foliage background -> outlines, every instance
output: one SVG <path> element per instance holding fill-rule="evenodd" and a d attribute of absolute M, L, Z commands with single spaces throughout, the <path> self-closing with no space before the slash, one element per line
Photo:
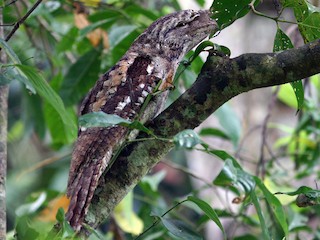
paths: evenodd
<path fill-rule="evenodd" d="M 314 190 L 319 173 L 320 146 L 319 75 L 304 81 L 306 101 L 301 101 L 301 86 L 295 86 L 300 111 L 296 115 L 297 105 L 296 97 L 290 86 L 273 89 L 262 90 L 245 98 L 238 97 L 215 113 L 213 121 L 208 121 L 197 130 L 202 140 L 194 132 L 176 136 L 177 148 L 145 178 L 117 209 L 112 219 L 91 238 L 118 236 L 132 238 L 156 222 L 141 238 L 146 239 L 209 239 L 213 236 L 223 236 L 221 222 L 229 239 L 257 239 L 262 237 L 266 239 L 281 239 L 286 234 L 290 239 L 306 237 L 313 239 L 320 239 L 319 222 L 318 191 Z M 151 23 L 160 16 L 181 9 L 178 1 L 99 1 L 71 2 L 61 1 L 43 1 L 9 42 L 10 47 L 20 60 L 22 67 L 0 66 L 6 69 L 0 79 L 1 85 L 10 81 L 9 112 L 7 204 L 8 214 L 8 236 L 13 236 L 13 228 L 21 239 L 41 238 L 49 231 L 55 221 L 58 207 L 66 208 L 68 202 L 64 196 L 66 185 L 72 144 L 76 138 L 76 117 L 78 104 L 101 74 L 111 67 L 125 52 L 135 38 Z M 232 57 L 244 52 L 282 50 L 320 38 L 319 30 L 320 22 L 318 2 L 288 1 L 264 1 L 257 9 L 264 12 L 266 16 L 247 7 L 241 13 L 234 6 L 227 6 L 217 16 L 223 28 L 245 14 L 250 13 L 221 32 L 213 41 L 230 47 Z M 272 40 L 266 41 L 268 47 L 262 46 L 256 49 L 243 49 L 239 44 L 246 44 L 246 37 L 241 43 L 234 41 L 228 45 L 222 34 L 240 37 L 240 30 L 231 29 L 239 23 L 245 36 L 253 32 L 247 26 L 263 19 L 258 25 L 265 29 L 265 20 L 272 21 L 273 30 L 267 32 Z M 191 65 L 182 72 L 168 103 L 192 84 L 201 68 L 202 60 L 197 57 Z M 20 0 L 4 7 L 4 23 L 13 23 L 20 19 L 35 1 Z M 38 86 L 40 76 L 33 73 L 42 75 L 63 101 L 65 108 L 58 114 L 53 104 L 54 94 L 44 91 L 42 86 Z M 300 198 L 297 203 L 308 207 L 298 209 L 295 198 L 298 193 Z M 272 195 L 276 192 L 289 192 L 292 196 Z M 258 35 L 253 35 L 249 42 L 261 41 Z M 193 3 L 202 8 L 205 3 L 199 0 Z M 276 16 L 281 13 L 283 18 L 270 20 L 270 16 Z M 66 228 L 62 234 L 67 236 L 73 234 Z M 161 216 L 177 203 L 176 207 L 164 216 Z M 312 189 L 304 188 L 296 191 L 301 185 L 306 185 Z M 56 217 L 63 222 L 61 210 Z M 300 22 L 299 28 L 290 22 Z M 215 227 L 206 227 L 209 221 Z M 214 1 L 217 6 L 224 1 Z M 263 102 L 257 108 L 255 102 Z M 10 26 L 5 28 L 7 34 L 10 30 Z M 252 1 L 243 1 L 246 6 Z M 199 154 L 199 149 L 206 154 Z"/>

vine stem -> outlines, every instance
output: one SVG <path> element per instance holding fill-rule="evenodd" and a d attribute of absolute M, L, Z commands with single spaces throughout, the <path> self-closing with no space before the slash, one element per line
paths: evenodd
<path fill-rule="evenodd" d="M 254 1 L 250 3 L 249 6 L 250 7 L 252 12 L 257 15 L 263 17 L 276 21 L 277 23 L 279 22 L 283 23 L 294 24 L 296 25 L 310 28 L 319 29 L 319 27 L 318 26 L 314 26 L 302 23 L 303 22 L 294 22 L 286 20 L 279 19 L 279 18 L 281 14 L 283 9 L 280 12 L 279 16 L 275 17 L 270 16 L 260 12 L 256 10 L 254 5 Z"/>
<path fill-rule="evenodd" d="M 160 221 L 162 217 L 163 217 L 175 208 L 182 204 L 183 203 L 189 200 L 186 199 L 182 201 L 177 203 L 169 209 L 163 214 L 155 220 L 151 226 L 150 226 L 138 236 L 134 239 L 136 240 L 141 239 L 142 236 L 151 229 L 157 225 Z"/>

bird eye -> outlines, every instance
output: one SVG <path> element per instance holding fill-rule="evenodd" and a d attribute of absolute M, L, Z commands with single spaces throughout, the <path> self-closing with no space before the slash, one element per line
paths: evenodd
<path fill-rule="evenodd" d="M 184 22 L 181 22 L 177 24 L 177 27 L 182 27 L 186 25 L 188 23 Z"/>

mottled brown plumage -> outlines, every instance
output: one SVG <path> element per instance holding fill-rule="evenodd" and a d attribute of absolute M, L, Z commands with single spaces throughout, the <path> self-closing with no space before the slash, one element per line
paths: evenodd
<path fill-rule="evenodd" d="M 145 122 L 156 116 L 162 109 L 168 93 L 167 89 L 172 88 L 173 78 L 179 63 L 185 54 L 212 32 L 216 27 L 216 23 L 209 17 L 209 11 L 200 11 L 186 10 L 171 14 L 157 20 L 139 36 L 119 62 L 100 78 L 88 94 L 82 104 L 80 111 L 81 115 L 92 112 L 102 111 L 109 114 L 115 114 L 123 118 L 130 120 L 138 119 L 140 121 Z M 87 212 L 92 198 L 100 177 L 109 165 L 113 154 L 125 142 L 129 132 L 127 128 L 120 126 L 80 129 L 78 138 L 73 151 L 67 193 L 71 200 L 66 216 L 72 227 L 77 231 L 81 230 L 82 223 Z M 158 105 L 157 110 L 152 112 L 147 108 L 142 114 L 141 108 L 147 96 L 153 92 L 158 85 L 162 92 L 152 99 L 152 104 Z"/>

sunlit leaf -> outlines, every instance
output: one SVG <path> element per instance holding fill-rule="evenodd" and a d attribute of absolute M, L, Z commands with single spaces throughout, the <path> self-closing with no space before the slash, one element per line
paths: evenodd
<path fill-rule="evenodd" d="M 133 194 L 131 191 L 115 208 L 113 215 L 115 219 L 115 220 L 121 229 L 125 232 L 130 233 L 136 235 L 140 234 L 143 230 L 144 225 L 142 221 L 136 214 L 134 211 L 133 204 Z"/>

